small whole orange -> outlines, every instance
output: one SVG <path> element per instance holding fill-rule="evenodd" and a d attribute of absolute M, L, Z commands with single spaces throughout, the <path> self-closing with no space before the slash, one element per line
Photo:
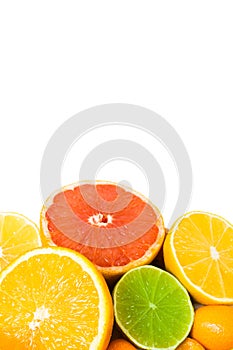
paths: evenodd
<path fill-rule="evenodd" d="M 187 338 L 178 346 L 176 350 L 205 350 L 205 349 L 200 343 L 195 340 L 188 337 L 189 338 Z"/>
<path fill-rule="evenodd" d="M 233 307 L 224 305 L 208 305 L 198 308 L 195 312 L 194 321 L 193 326 L 191 332 L 191 337 L 195 339 L 204 346 L 207 350 L 228 350 L 233 349 Z"/>
<path fill-rule="evenodd" d="M 112 341 L 111 341 L 107 349 L 108 350 L 136 350 L 136 349 L 132 344 L 127 341 L 123 339 L 117 339 Z"/>

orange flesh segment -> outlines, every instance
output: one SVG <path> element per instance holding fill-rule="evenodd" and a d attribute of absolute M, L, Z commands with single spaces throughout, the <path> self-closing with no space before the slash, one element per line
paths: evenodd
<path fill-rule="evenodd" d="M 233 240 L 233 228 L 227 223 L 214 216 L 208 215 L 192 214 L 191 216 L 184 218 L 176 230 L 174 244 L 178 260 L 182 266 L 188 278 L 205 292 L 219 298 L 233 298 L 233 290 L 232 286 L 233 274 L 233 250 L 232 246 Z M 193 235 L 189 234 L 193 231 Z"/>
<path fill-rule="evenodd" d="M 114 185 L 107 184 L 95 185 L 85 184 L 60 193 L 54 197 L 53 202 L 46 211 L 47 227 L 53 242 L 57 245 L 61 245 L 75 250 L 80 252 L 90 259 L 95 264 L 102 267 L 123 266 L 142 257 L 149 248 L 157 241 L 159 233 L 159 228 L 157 225 L 158 216 L 153 207 L 134 194 Z M 89 219 L 100 213 L 103 217 L 104 224 L 99 226 L 90 224 Z M 112 219 L 107 223 L 109 214 Z"/>

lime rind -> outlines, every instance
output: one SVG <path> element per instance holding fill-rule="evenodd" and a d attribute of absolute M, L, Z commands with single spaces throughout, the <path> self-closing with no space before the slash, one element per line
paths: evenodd
<path fill-rule="evenodd" d="M 126 336 L 137 346 L 144 349 L 151 349 L 156 350 L 160 349 L 173 350 L 187 337 L 192 327 L 194 316 L 194 310 L 188 292 L 176 278 L 169 273 L 156 267 L 150 265 L 140 266 L 129 271 L 119 280 L 114 289 L 113 294 L 115 318 L 118 325 Z"/>

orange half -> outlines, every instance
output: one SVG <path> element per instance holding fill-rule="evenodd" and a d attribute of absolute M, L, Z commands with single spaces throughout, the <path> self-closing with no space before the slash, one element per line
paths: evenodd
<path fill-rule="evenodd" d="M 104 275 L 108 278 L 119 276 L 133 267 L 149 263 L 154 259 L 161 247 L 165 236 L 165 231 L 162 217 L 158 209 L 149 201 L 143 196 L 132 190 L 114 183 L 98 181 L 96 182 L 88 182 L 70 185 L 51 195 L 44 205 L 41 212 L 41 230 L 45 241 L 49 244 L 66 247 L 73 249 L 80 252 L 93 262 Z"/>
<path fill-rule="evenodd" d="M 90 261 L 80 254 L 64 248 L 51 247 L 36 249 L 26 253 L 9 265 L 0 275 L 0 350 L 39 350 L 56 349 L 103 350 L 107 348 L 111 336 L 113 321 L 113 314 L 112 299 L 105 281 L 102 275 Z"/>

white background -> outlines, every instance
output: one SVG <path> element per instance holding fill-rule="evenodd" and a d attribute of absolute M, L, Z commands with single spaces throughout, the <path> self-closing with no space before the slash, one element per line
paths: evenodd
<path fill-rule="evenodd" d="M 15 1 L 7 0 L 0 3 L 0 149 L 1 153 L 0 184 L 0 211 L 16 211 L 26 215 L 38 223 L 42 200 L 40 190 L 40 165 L 44 150 L 51 136 L 60 125 L 73 115 L 87 108 L 104 103 L 121 102 L 135 104 L 154 110 L 169 122 L 176 130 L 184 142 L 192 162 L 194 182 L 192 198 L 188 210 L 196 209 L 214 212 L 233 222 L 232 200 L 233 196 L 232 135 L 233 98 L 233 1 L 186 1 L 125 0 L 45 1 Z M 94 131 L 76 143 L 64 163 L 62 174 L 63 184 L 77 180 L 79 166 L 84 156 L 108 135 L 110 139 L 121 134 L 150 148 L 148 137 L 138 136 L 136 130 L 126 131 L 122 126 L 122 130 Z M 133 164 L 115 161 L 100 169 L 98 176 L 112 180 L 126 180 L 146 194 L 147 190 L 145 174 Z M 167 201 L 164 209 L 165 223 L 168 219 L 178 192 L 177 177 L 172 160 L 158 144 L 153 150 L 161 150 L 155 154 L 163 169 L 167 185 Z"/>

